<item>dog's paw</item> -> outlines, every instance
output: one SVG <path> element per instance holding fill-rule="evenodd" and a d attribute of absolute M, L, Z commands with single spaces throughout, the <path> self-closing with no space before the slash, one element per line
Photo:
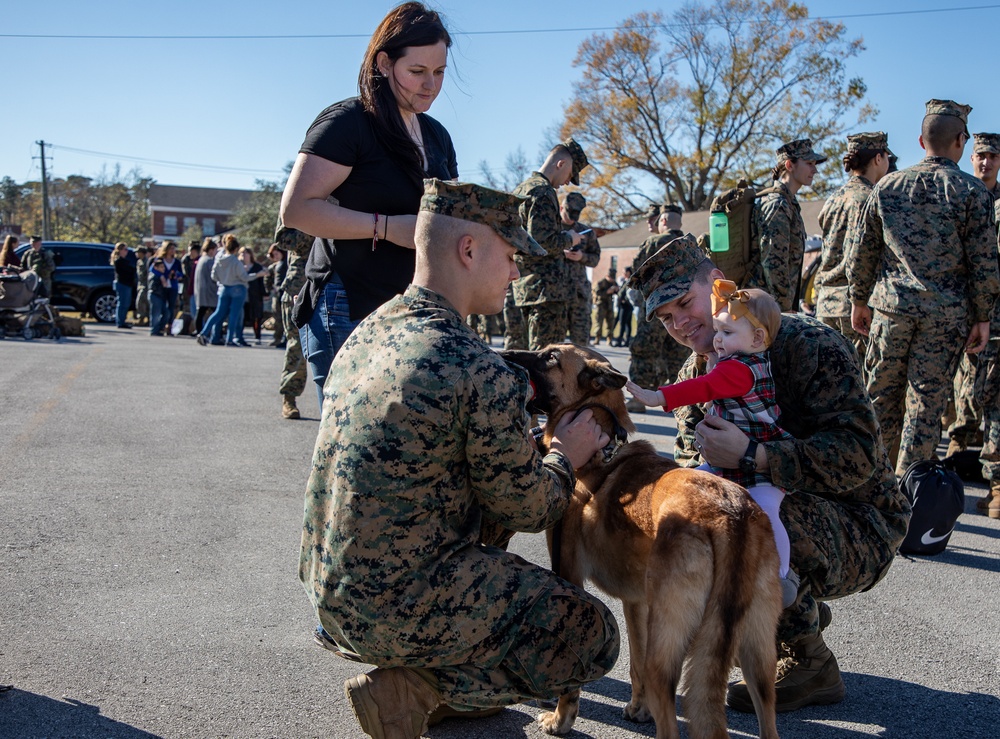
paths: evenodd
<path fill-rule="evenodd" d="M 550 735 L 564 735 L 569 733 L 575 720 L 575 714 L 566 715 L 562 714 L 558 711 L 548 712 L 539 715 L 538 722 L 543 732 Z"/>
<path fill-rule="evenodd" d="M 629 702 L 623 710 L 623 717 L 627 720 L 638 723 L 647 723 L 653 720 L 652 715 L 645 705 L 640 704 L 633 702 Z"/>

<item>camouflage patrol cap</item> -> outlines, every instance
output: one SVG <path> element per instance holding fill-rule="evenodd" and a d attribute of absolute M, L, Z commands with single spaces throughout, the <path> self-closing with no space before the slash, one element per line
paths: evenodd
<path fill-rule="evenodd" d="M 681 206 L 673 203 L 665 203 L 661 208 L 661 213 L 673 213 L 680 214 L 684 212 Z"/>
<path fill-rule="evenodd" d="M 565 199 L 564 203 L 566 211 L 572 216 L 578 216 L 586 206 L 586 198 L 580 193 L 575 191 L 568 194 Z"/>
<path fill-rule="evenodd" d="M 968 115 L 972 111 L 972 106 L 957 103 L 951 100 L 930 99 L 926 104 L 925 117 L 933 115 L 940 115 L 951 116 L 959 118 L 965 125 L 964 133 L 968 137 L 970 136 L 967 125 Z"/>
<path fill-rule="evenodd" d="M 777 149 L 777 160 L 778 164 L 791 159 L 814 162 L 818 164 L 825 162 L 827 158 L 814 150 L 811 139 L 802 139 L 786 143 Z"/>
<path fill-rule="evenodd" d="M 686 234 L 667 243 L 645 261 L 631 277 L 627 286 L 638 289 L 644 298 L 647 322 L 653 318 L 655 310 L 662 305 L 678 298 L 690 289 L 695 273 L 704 262 L 709 261 L 693 235 Z"/>
<path fill-rule="evenodd" d="M 651 203 L 647 208 L 645 214 L 646 220 L 650 220 L 659 217 L 661 208 L 660 204 L 655 203 Z"/>
<path fill-rule="evenodd" d="M 562 146 L 568 150 L 572 158 L 572 170 L 570 182 L 575 185 L 579 185 L 579 175 L 589 164 L 588 158 L 580 145 L 574 139 L 570 138 L 562 142 Z"/>
<path fill-rule="evenodd" d="M 424 194 L 420 203 L 420 211 L 443 215 L 488 226 L 520 252 L 532 256 L 546 256 L 547 252 L 530 236 L 523 226 L 519 210 L 525 199 L 513 194 L 487 188 L 476 184 L 446 181 L 433 178 L 424 180 Z"/>
<path fill-rule="evenodd" d="M 973 136 L 973 152 L 978 154 L 985 153 L 996 154 L 1000 155 L 1000 134 L 992 133 L 975 133 Z"/>
<path fill-rule="evenodd" d="M 849 135 L 848 138 L 847 155 L 861 152 L 872 151 L 880 152 L 883 151 L 888 155 L 892 155 L 887 143 L 887 133 L 880 131 L 878 132 L 867 132 Z"/>

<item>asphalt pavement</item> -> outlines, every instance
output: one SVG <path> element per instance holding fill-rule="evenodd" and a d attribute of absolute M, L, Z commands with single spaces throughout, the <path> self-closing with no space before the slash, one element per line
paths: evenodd
<path fill-rule="evenodd" d="M 303 421 L 282 420 L 277 386 L 282 352 L 267 348 L 199 347 L 191 338 L 152 338 L 145 331 L 88 325 L 86 338 L 0 341 L 0 387 L 4 388 L 0 418 L 0 685 L 13 687 L 0 693 L 0 737 L 337 737 L 362 737 L 341 690 L 343 682 L 359 670 L 311 642 L 314 618 L 297 576 L 303 497 L 320 412 L 311 383 L 301 400 Z M 945 553 L 933 558 L 898 558 L 886 579 L 872 591 L 831 603 L 835 619 L 824 635 L 840 662 L 848 692 L 843 703 L 778 715 L 778 729 L 785 739 L 989 737 L 1000 735 L 1000 522 L 974 513 L 981 487 L 969 486 L 965 512 Z M 586 688 L 572 737 L 653 737 L 654 726 L 627 723 L 620 713 L 630 693 L 626 645 L 613 672 Z M 534 706 L 519 706 L 479 721 L 448 720 L 426 734 L 436 739 L 485 739 L 541 736 Z M 675 432 L 671 416 L 656 410 L 635 418 L 641 435 L 668 455 Z M 540 565 L 548 562 L 542 535 L 517 535 L 511 549 Z M 756 736 L 756 718 L 729 711 L 729 727 L 733 737 Z M 627 351 L 601 347 L 620 369 L 627 369 Z M 610 601 L 621 626 L 621 604 Z"/>

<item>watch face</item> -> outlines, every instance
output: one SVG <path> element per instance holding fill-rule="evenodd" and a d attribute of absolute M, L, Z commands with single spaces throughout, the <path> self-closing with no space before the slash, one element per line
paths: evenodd
<path fill-rule="evenodd" d="M 739 464 L 739 468 L 741 472 L 747 473 L 751 473 L 755 472 L 756 464 L 755 459 L 745 457 L 740 459 Z"/>

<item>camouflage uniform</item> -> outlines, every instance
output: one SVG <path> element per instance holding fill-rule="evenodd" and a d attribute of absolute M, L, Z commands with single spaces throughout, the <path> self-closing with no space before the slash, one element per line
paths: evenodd
<path fill-rule="evenodd" d="M 779 513 L 791 542 L 791 568 L 802 578 L 797 602 L 782 612 L 778 632 L 778 641 L 793 642 L 819 630 L 818 600 L 830 600 L 870 589 L 884 576 L 906 531 L 910 512 L 909 502 L 898 489 L 861 376 L 856 352 L 840 334 L 804 316 L 783 315 L 781 331 L 769 350 L 783 428 L 797 440 L 766 443 L 771 483 L 787 491 Z M 701 462 L 694 445 L 694 428 L 704 417 L 698 405 L 674 410 L 678 431 L 674 458 L 691 465 Z M 705 359 L 695 356 L 686 364 L 679 380 L 705 373 Z"/>
<path fill-rule="evenodd" d="M 862 210 L 857 232 L 850 236 L 848 266 L 851 299 L 874 309 L 865 365 L 869 372 L 868 387 L 889 451 L 899 447 L 896 472 L 901 475 L 912 462 L 932 458 L 941 434 L 940 421 L 971 324 L 987 321 L 1000 286 L 997 264 L 997 243 L 992 198 L 979 181 L 960 170 L 956 163 L 944 157 L 928 156 L 920 163 L 885 177 L 876 186 Z M 930 101 L 927 115 L 954 115 L 965 121 L 969 109 L 949 101 Z"/>
<path fill-rule="evenodd" d="M 545 251 L 547 255 L 538 257 L 518 254 L 514 257 L 522 276 L 513 283 L 514 302 L 522 311 L 529 349 L 537 350 L 546 345 L 565 341 L 567 333 L 567 307 L 573 292 L 564 251 L 572 245 L 572 238 L 563 227 L 556 190 L 547 178 L 538 171 L 533 173 L 514 190 L 514 194 L 525 199 L 520 206 L 521 219 L 529 234 Z M 561 144 L 572 157 L 571 183 L 579 185 L 579 174 L 588 164 L 586 156 L 579 144 L 570 139 Z"/>
<path fill-rule="evenodd" d="M 135 308 L 135 318 L 140 325 L 148 322 L 150 308 L 148 294 L 148 272 L 149 258 L 146 256 L 142 256 L 137 259 L 136 265 L 137 283 L 137 288 Z"/>
<path fill-rule="evenodd" d="M 614 271 L 609 271 L 608 276 L 600 280 L 594 288 L 594 301 L 597 306 L 596 322 L 594 332 L 597 344 L 599 344 L 602 336 L 608 339 L 609 344 L 613 338 L 614 326 L 614 320 L 613 299 L 618 287 Z"/>
<path fill-rule="evenodd" d="M 527 350 L 528 344 L 524 323 L 522 310 L 514 303 L 513 284 L 508 287 L 503 309 L 504 327 L 504 350 Z"/>
<path fill-rule="evenodd" d="M 796 198 L 783 182 L 776 181 L 768 193 L 759 198 L 754 205 L 753 223 L 757 237 L 756 242 L 760 256 L 746 282 L 746 287 L 757 287 L 771 294 L 779 304 L 783 312 L 796 311 L 798 307 L 798 295 L 806 235 L 800 207 Z"/>
<path fill-rule="evenodd" d="M 753 224 L 755 254 L 750 255 L 755 265 L 744 286 L 763 289 L 774 297 L 783 312 L 796 312 L 799 307 L 799 294 L 806 235 L 798 200 L 783 181 L 778 180 L 754 203 Z M 827 159 L 814 151 L 809 138 L 786 143 L 777 150 L 777 161 L 780 166 L 789 159 L 815 161 L 818 165 Z"/>
<path fill-rule="evenodd" d="M 567 260 L 566 263 L 569 276 L 573 289 L 568 305 L 568 321 L 570 342 L 585 347 L 590 339 L 592 316 L 591 283 L 587 276 L 587 267 L 593 268 L 599 263 L 601 250 L 598 239 L 592 231 L 582 237 L 580 248 L 584 258 L 578 262 Z M 578 233 L 591 227 L 577 221 L 571 228 Z"/>
<path fill-rule="evenodd" d="M 780 331 L 768 350 L 783 427 L 795 439 L 764 442 L 771 484 L 788 491 L 779 511 L 791 542 L 791 567 L 802 578 L 796 602 L 782 612 L 777 635 L 780 642 L 798 643 L 819 632 L 818 599 L 826 601 L 870 589 L 886 574 L 906 530 L 911 510 L 907 499 L 900 491 L 886 455 L 875 414 L 864 387 L 857 354 L 844 336 L 805 316 L 782 315 Z M 647 311 L 678 297 L 691 288 L 691 277 L 706 258 L 692 238 L 675 252 L 659 251 L 658 260 L 632 278 L 643 292 Z M 705 417 L 701 406 L 676 408 L 677 433 L 674 456 L 680 463 L 694 467 L 702 461 L 695 446 L 695 427 Z M 705 374 L 706 358 L 694 354 L 685 364 L 678 381 Z"/>
<path fill-rule="evenodd" d="M 823 245 L 820 264 L 815 280 L 818 296 L 815 314 L 822 322 L 844 334 L 852 342 L 861 358 L 865 355 L 866 339 L 851 328 L 851 304 L 847 283 L 845 244 L 849 229 L 856 223 L 862 207 L 874 185 L 862 176 L 852 175 L 846 184 L 827 200 L 819 214 L 819 222 L 823 232 Z"/>
<path fill-rule="evenodd" d="M 51 298 L 53 287 L 52 278 L 55 268 L 55 262 L 52 252 L 43 248 L 36 250 L 32 248 L 25 250 L 21 257 L 21 268 L 25 270 L 29 270 L 37 274 L 44 285 L 46 290 L 46 296 Z"/>
<path fill-rule="evenodd" d="M 282 295 L 280 308 L 285 328 L 285 345 L 283 366 L 279 386 L 279 394 L 296 398 L 302 395 L 308 378 L 307 364 L 303 354 L 300 333 L 292 316 L 297 296 L 307 281 L 305 270 L 309 253 L 315 238 L 296 229 L 286 228 L 279 223 L 275 236 L 278 246 L 286 252 L 287 268 L 284 280 L 276 288 Z"/>
<path fill-rule="evenodd" d="M 380 667 L 404 666 L 418 669 L 450 707 L 490 707 L 555 696 L 600 677 L 615 664 L 620 638 L 611 612 L 596 598 L 544 569 L 482 541 L 483 529 L 541 531 L 561 518 L 576 482 L 569 460 L 557 451 L 541 457 L 527 435 L 529 383 L 525 371 L 510 367 L 475 335 L 444 296 L 412 284 L 357 325 L 331 366 L 306 497 L 299 575 L 324 630 L 340 648 Z M 515 197 L 473 185 L 427 180 L 420 210 L 484 223 L 521 251 L 540 255 L 542 250 L 520 226 Z"/>
<path fill-rule="evenodd" d="M 529 233 L 548 252 L 546 257 L 514 256 L 522 276 L 513 283 L 514 302 L 522 311 L 526 328 L 529 349 L 537 350 L 549 344 L 564 342 L 567 333 L 566 316 L 567 305 L 572 294 L 566 261 L 563 251 L 571 246 L 571 239 L 562 224 L 556 190 L 540 172 L 533 172 L 530 177 L 519 185 L 513 192 L 529 201 L 521 208 L 521 217 Z"/>
<path fill-rule="evenodd" d="M 660 322 L 654 318 L 647 320 L 640 304 L 636 308 L 638 315 L 635 333 L 629 346 L 630 354 L 629 376 L 631 380 L 641 387 L 657 387 L 674 382 L 680 369 L 691 353 L 689 349 L 673 340 Z M 667 243 L 684 235 L 684 231 L 672 230 L 664 234 L 652 236 L 645 241 L 633 261 L 633 273 L 637 272 L 641 264 Z"/>
<path fill-rule="evenodd" d="M 947 429 L 948 437 L 963 448 L 974 445 L 984 416 L 982 407 L 974 400 L 974 388 L 978 363 L 980 356 L 963 353 L 953 384 L 954 392 L 955 420 Z M 974 152 L 987 151 L 1000 154 L 1000 136 L 993 134 L 974 134 Z M 989 191 L 994 200 L 994 214 L 1000 231 L 1000 181 Z M 994 338 L 1000 338 L 1000 324 L 996 323 L 1000 319 L 995 308 L 991 318 L 991 346 Z M 984 136 L 995 137 L 982 142 Z"/>

